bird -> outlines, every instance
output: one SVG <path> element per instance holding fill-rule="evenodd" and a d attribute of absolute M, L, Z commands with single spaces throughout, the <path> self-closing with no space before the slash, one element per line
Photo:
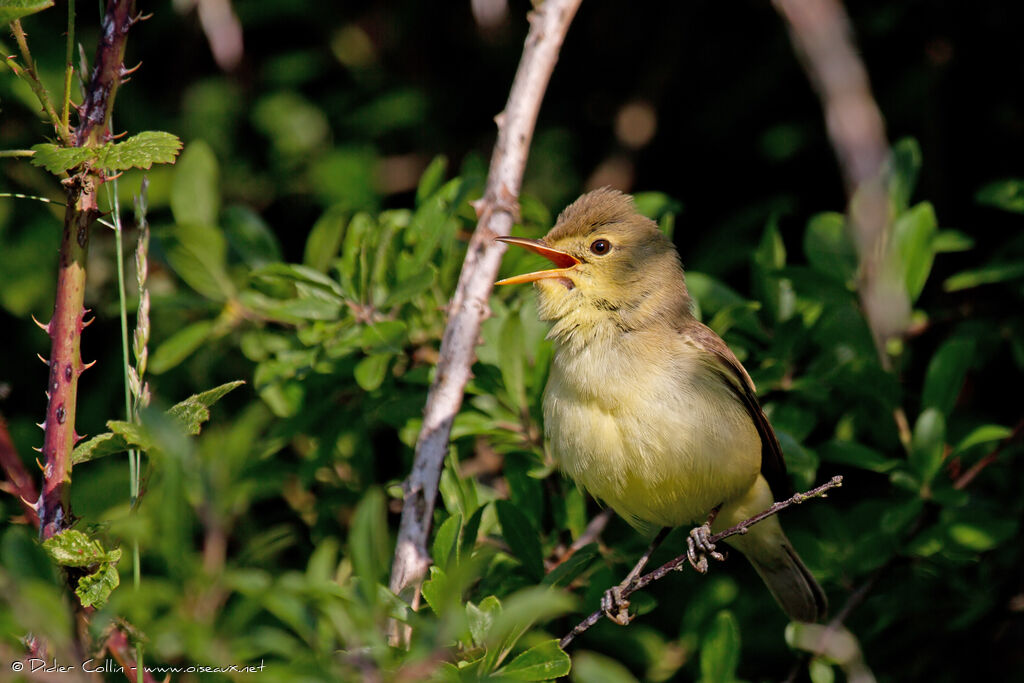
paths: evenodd
<path fill-rule="evenodd" d="M 621 585 L 607 591 L 601 603 L 607 616 L 619 623 L 629 623 L 628 604 L 621 593 L 637 575 L 658 542 L 671 528 L 698 523 L 687 538 L 689 560 L 698 571 L 707 572 L 707 558 L 724 559 L 709 539 L 713 533 L 733 526 L 768 508 L 790 488 L 780 443 L 759 403 L 752 379 L 725 342 L 695 317 L 678 250 L 653 221 L 638 212 L 630 195 L 606 187 L 584 194 L 564 209 L 551 230 L 541 240 L 501 235 L 497 240 L 535 252 L 553 262 L 554 268 L 504 278 L 497 285 L 533 283 L 538 295 L 538 316 L 552 323 L 547 337 L 553 342 L 553 356 L 543 398 L 545 442 L 557 466 L 581 487 L 641 532 L 662 531 L 640 562 Z M 822 620 L 828 608 L 825 594 L 788 539 L 775 515 L 750 527 L 748 533 L 729 537 L 726 542 L 746 556 L 786 615 L 797 622 Z"/>

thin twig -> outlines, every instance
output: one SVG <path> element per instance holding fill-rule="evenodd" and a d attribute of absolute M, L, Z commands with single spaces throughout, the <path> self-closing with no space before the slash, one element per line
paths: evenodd
<path fill-rule="evenodd" d="M 8 63 L 18 76 L 23 78 L 29 85 L 47 116 L 64 144 L 70 146 L 71 138 L 69 130 L 63 125 L 50 99 L 49 94 L 38 75 L 27 42 L 27 36 L 22 27 L 20 20 L 13 20 L 10 25 L 21 55 L 24 65 L 20 68 L 10 61 Z"/>
<path fill-rule="evenodd" d="M 1020 420 L 1016 425 L 1010 435 L 1009 435 L 999 443 L 995 449 L 983 457 L 959 476 L 955 481 L 953 485 L 954 489 L 961 490 L 968 486 L 981 471 L 996 461 L 1007 446 L 1024 436 L 1024 420 Z"/>
<path fill-rule="evenodd" d="M 797 493 L 785 501 L 777 502 L 762 512 L 710 537 L 710 543 L 715 544 L 733 535 L 744 534 L 755 524 L 791 506 L 816 497 L 825 497 L 828 490 L 842 485 L 842 477 L 836 475 L 829 482 L 803 493 Z M 661 579 L 674 571 L 681 570 L 690 563 L 685 553 L 641 577 L 632 585 L 622 590 L 621 595 L 623 599 L 652 583 Z M 593 612 L 560 640 L 560 647 L 565 648 L 578 636 L 596 624 L 605 614 L 600 609 Z"/>
<path fill-rule="evenodd" d="M 498 133 L 483 199 L 476 205 L 479 221 L 469 244 L 457 287 L 448 310 L 449 319 L 442 341 L 436 377 L 430 389 L 424 412 L 424 422 L 417 441 L 413 470 L 405 483 L 404 503 L 390 580 L 390 589 L 418 608 L 420 597 L 419 588 L 430 563 L 427 544 L 442 465 L 448 450 L 451 426 L 462 402 L 464 388 L 469 379 L 481 323 L 489 312 L 487 302 L 506 246 L 492 238 L 509 233 L 517 214 L 517 199 L 539 108 L 565 36 L 581 0 L 546 0 L 529 15 L 530 28 L 505 111 L 497 116 Z M 409 631 L 392 622 L 391 641 L 396 644 L 406 640 Z"/>

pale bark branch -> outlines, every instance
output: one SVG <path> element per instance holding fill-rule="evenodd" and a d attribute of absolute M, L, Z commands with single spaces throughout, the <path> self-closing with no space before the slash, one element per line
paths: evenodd
<path fill-rule="evenodd" d="M 775 503 L 765 510 L 737 524 L 710 537 L 711 544 L 715 544 L 734 535 L 747 533 L 753 525 L 793 505 L 802 503 L 807 500 L 819 497 L 827 497 L 827 491 L 842 485 L 842 476 L 837 475 L 827 482 L 809 491 L 795 494 L 787 500 Z M 625 598 L 648 585 L 665 577 L 674 571 L 682 571 L 689 563 L 688 554 L 684 553 L 643 576 L 621 591 L 621 598 Z M 578 636 L 599 622 L 605 613 L 600 609 L 593 612 L 561 639 L 559 645 L 564 649 Z"/>
<path fill-rule="evenodd" d="M 476 204 L 478 224 L 468 246 L 458 284 L 448 309 L 449 319 L 442 341 L 436 376 L 428 394 L 421 431 L 418 438 L 412 471 L 405 483 L 404 502 L 389 588 L 418 608 L 420 586 L 430 564 L 427 543 L 443 460 L 448 451 L 451 425 L 462 404 L 464 388 L 470 377 L 481 323 L 489 313 L 488 300 L 505 247 L 493 237 L 509 234 L 518 214 L 517 200 L 539 108 L 563 41 L 581 0 L 546 0 L 529 15 L 530 28 L 505 110 L 497 116 L 498 136 L 491 162 L 484 197 Z M 400 640 L 396 631 L 392 630 L 393 640 Z"/>
<path fill-rule="evenodd" d="M 848 16 L 840 0 L 773 0 L 774 6 L 787 23 L 794 46 L 821 101 L 828 133 L 842 172 L 849 201 L 848 214 L 860 256 L 860 298 L 883 367 L 888 371 L 891 365 L 886 346 L 889 339 L 903 334 L 909 324 L 910 302 L 901 276 L 887 257 L 891 247 L 889 239 L 889 205 L 884 168 L 889 149 L 883 118 L 872 94 L 867 72 L 854 44 Z"/>

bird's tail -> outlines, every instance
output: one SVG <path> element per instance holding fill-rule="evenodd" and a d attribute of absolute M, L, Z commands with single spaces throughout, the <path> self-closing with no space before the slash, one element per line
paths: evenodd
<path fill-rule="evenodd" d="M 805 622 L 813 622 L 822 619 L 827 611 L 827 600 L 824 592 L 785 536 L 780 534 L 781 541 L 772 552 L 751 552 L 746 555 L 784 612 L 793 620 Z"/>

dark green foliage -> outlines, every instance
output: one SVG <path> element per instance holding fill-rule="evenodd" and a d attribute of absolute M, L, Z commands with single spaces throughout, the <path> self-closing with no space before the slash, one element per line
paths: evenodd
<path fill-rule="evenodd" d="M 96 227 L 87 294 L 99 320 L 83 334 L 85 355 L 101 362 L 81 379 L 78 431 L 96 434 L 78 445 L 71 486 L 78 526 L 44 548 L 12 517 L 19 504 L 7 496 L 0 545 L 0 651 L 17 650 L 22 633 L 41 633 L 65 653 L 74 634 L 58 565 L 80 569 L 79 599 L 95 606 L 93 636 L 122 618 L 144 636 L 147 663 L 217 666 L 266 662 L 265 680 L 430 680 L 782 680 L 821 632 L 787 624 L 756 576 L 736 555 L 705 577 L 676 573 L 633 597 L 634 622 L 626 629 L 602 621 L 562 653 L 558 640 L 628 571 L 648 542 L 619 519 L 569 554 L 600 508 L 556 472 L 544 448 L 541 402 L 551 351 L 529 287 L 496 290 L 443 471 L 428 549 L 433 562 L 416 611 L 386 590 L 401 500 L 445 323 L 483 186 L 492 125 L 521 45 L 522 18 L 486 38 L 414 3 L 358 16 L 348 7 L 255 1 L 233 3 L 246 29 L 247 63 L 233 76 L 211 71 L 195 18 L 160 9 L 134 44 L 146 65 L 119 94 L 117 126 L 171 130 L 186 141 L 177 163 L 149 169 L 151 336 L 148 371 L 155 401 L 136 424 L 123 419 L 111 235 Z M 1016 386 L 1024 368 L 1024 248 L 1019 225 L 1024 189 L 1014 158 L 991 167 L 945 140 L 962 139 L 908 114 L 904 84 L 925 78 L 898 60 L 870 63 L 880 41 L 941 56 L 942 34 L 918 45 L 920 10 L 852 7 L 890 128 L 922 137 L 896 141 L 888 167 L 894 272 L 915 306 L 910 331 L 890 348 L 892 371 L 883 370 L 858 303 L 858 255 L 817 108 L 772 14 L 760 14 L 748 30 L 713 4 L 681 4 L 654 27 L 596 6 L 580 14 L 545 102 L 514 234 L 540 237 L 606 154 L 624 160 L 611 131 L 614 112 L 626 99 L 674 100 L 655 91 L 670 82 L 695 93 L 686 112 L 660 103 L 657 141 L 634 156 L 639 206 L 678 242 L 698 315 L 727 340 L 752 375 L 800 490 L 842 473 L 844 488 L 784 513 L 784 526 L 838 611 L 857 588 L 875 581 L 809 674 L 816 683 L 871 670 L 880 680 L 1001 680 L 1020 668 L 1021 418 Z M 0 410 L 31 473 L 45 371 L 29 362 L 44 342 L 27 316 L 50 310 L 58 216 L 41 203 L 0 200 L 0 303 L 5 333 Z M 0 78 L 6 146 L 36 147 L 34 163 L 3 160 L 11 190 L 57 197 L 55 172 L 85 160 L 127 169 L 117 185 L 123 211 L 139 188 L 142 167 L 174 158 L 176 139 L 136 136 L 78 157 L 45 142 L 35 102 L 7 76 Z M 60 83 L 64 55 L 53 11 L 26 20 L 44 81 Z M 680 63 L 715 66 L 708 80 L 649 57 L 646 44 L 677 44 L 679 27 L 690 27 Z M 123 450 L 145 450 L 143 496 L 131 511 Z M 391 617 L 413 628 L 409 650 L 391 648 L 386 634 Z M 525 271 L 542 261 L 514 250 L 502 263 L 502 276 Z M 653 566 L 685 548 L 684 531 L 671 533 Z M 131 586 L 131 542 L 140 545 L 142 585 Z M 723 37 L 750 45 L 751 54 L 722 55 Z M 610 40 L 602 26 L 616 27 L 621 50 L 594 52 Z M 24 15 L 49 3 L 3 3 Z M 984 136 L 993 122 L 980 114 L 973 127 Z M 93 38 L 97 28 L 83 18 L 81 34 Z M 975 59 L 967 42 L 957 59 Z"/>

